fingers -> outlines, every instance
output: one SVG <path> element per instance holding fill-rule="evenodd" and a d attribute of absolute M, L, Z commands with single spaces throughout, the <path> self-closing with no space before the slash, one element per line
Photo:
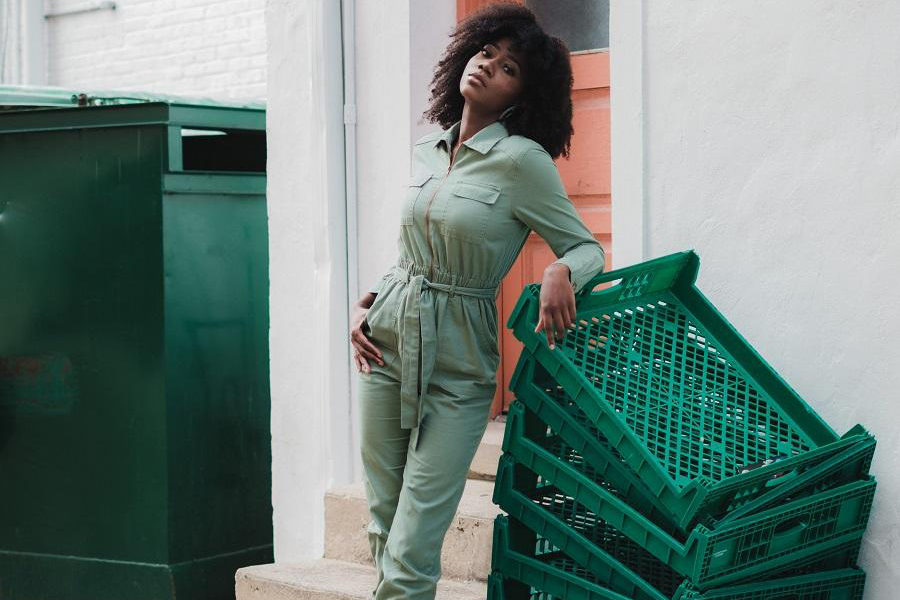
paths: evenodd
<path fill-rule="evenodd" d="M 541 307 L 538 323 L 534 331 L 536 334 L 543 329 L 546 336 L 548 346 L 551 350 L 555 348 L 556 341 L 562 341 L 569 329 L 575 328 L 576 312 L 574 305 L 567 304 L 560 307 Z"/>
<path fill-rule="evenodd" d="M 549 311 L 545 311 L 542 319 L 544 324 L 543 326 L 548 346 L 552 349 L 555 347 L 553 319 Z"/>
<path fill-rule="evenodd" d="M 552 337 L 552 327 L 547 327 L 546 324 L 548 322 L 545 318 L 546 311 L 541 308 L 538 322 L 534 331 L 537 333 L 543 329 L 546 336 L 547 343 L 551 350 L 554 348 L 554 343 Z"/>
<path fill-rule="evenodd" d="M 577 313 L 575 304 L 574 297 L 567 307 L 567 314 L 566 321 L 568 329 L 576 329 Z"/>
<path fill-rule="evenodd" d="M 353 344 L 356 356 L 359 356 L 361 365 L 368 367 L 370 360 L 377 362 L 380 366 L 384 366 L 384 362 L 380 352 L 370 343 L 366 345 L 363 344 L 354 339 Z"/>
<path fill-rule="evenodd" d="M 574 292 L 571 287 L 567 287 L 563 302 L 562 301 L 561 313 L 566 329 L 573 328 L 577 317 L 576 305 Z M 566 330 L 563 330 L 564 335 Z"/>
<path fill-rule="evenodd" d="M 374 360 L 379 362 L 383 367 L 383 362 L 378 357 L 363 349 L 362 345 L 355 341 L 353 342 L 354 352 L 354 360 L 359 371 L 369 372 L 370 367 L 368 360 Z"/>
<path fill-rule="evenodd" d="M 384 367 L 383 355 L 380 351 L 364 333 L 360 332 L 353 339 L 354 344 L 363 357 L 374 360 Z"/>
<path fill-rule="evenodd" d="M 362 330 L 365 318 L 358 325 L 351 330 L 350 340 L 354 350 L 354 361 L 357 367 L 360 372 L 370 372 L 370 367 L 369 360 L 376 361 L 379 365 L 384 366 L 383 356 L 381 352 Z"/>
<path fill-rule="evenodd" d="M 556 336 L 559 341 L 562 341 L 567 331 L 568 322 L 570 322 L 565 314 L 565 309 L 563 308 L 554 312 L 552 316 L 553 322 L 556 332 Z"/>
<path fill-rule="evenodd" d="M 555 330 L 555 320 L 550 310 L 546 309 L 541 309 L 539 320 L 535 330 L 535 334 L 543 329 L 546 339 L 548 345 L 551 350 L 555 348 Z"/>
<path fill-rule="evenodd" d="M 360 354 L 358 352 L 354 352 L 354 359 L 358 372 L 364 372 L 368 373 L 370 370 L 370 366 L 367 360 Z"/>

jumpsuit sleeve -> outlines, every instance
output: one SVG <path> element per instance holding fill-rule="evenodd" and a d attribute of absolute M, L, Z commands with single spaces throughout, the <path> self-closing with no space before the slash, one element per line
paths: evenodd
<path fill-rule="evenodd" d="M 539 235 L 549 244 L 557 259 L 554 263 L 565 264 L 569 269 L 573 289 L 576 293 L 594 276 L 603 270 L 605 262 L 605 254 L 601 245 L 597 242 L 576 211 L 565 190 L 557 168 L 549 154 L 541 148 L 528 148 L 518 160 L 517 191 L 513 207 L 514 216 Z"/>

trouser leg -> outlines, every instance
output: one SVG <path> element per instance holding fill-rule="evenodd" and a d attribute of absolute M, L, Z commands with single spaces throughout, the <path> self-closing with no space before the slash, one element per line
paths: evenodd
<path fill-rule="evenodd" d="M 393 521 L 403 483 L 403 475 L 406 462 L 410 431 L 400 429 L 400 384 L 388 371 L 375 367 L 371 374 L 360 377 L 359 392 L 360 439 L 364 484 L 370 516 L 367 532 L 368 540 L 377 571 L 376 590 L 383 578 L 383 558 L 384 550 Z"/>
<path fill-rule="evenodd" d="M 469 467 L 485 429 L 493 393 L 489 397 L 473 400 L 465 400 L 455 397 L 440 399 L 431 398 L 426 402 L 431 410 L 426 413 L 422 422 L 416 447 L 409 446 L 398 504 L 382 558 L 383 577 L 375 593 L 376 600 L 433 600 L 441 572 L 440 557 L 444 537 L 454 517 L 463 492 Z"/>

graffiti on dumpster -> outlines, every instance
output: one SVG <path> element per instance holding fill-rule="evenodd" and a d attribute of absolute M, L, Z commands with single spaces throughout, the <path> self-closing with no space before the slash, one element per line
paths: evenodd
<path fill-rule="evenodd" d="M 60 353 L 49 353 L 44 355 L 32 356 L 0 357 L 0 411 L 24 415 L 61 415 L 70 413 L 75 402 L 77 389 L 73 364 L 68 357 Z"/>

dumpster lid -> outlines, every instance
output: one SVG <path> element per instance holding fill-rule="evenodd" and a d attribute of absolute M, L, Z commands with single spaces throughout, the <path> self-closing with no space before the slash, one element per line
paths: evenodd
<path fill-rule="evenodd" d="M 60 107 L 97 106 L 147 103 L 152 102 L 207 107 L 239 108 L 265 110 L 266 106 L 264 101 L 255 99 L 237 100 L 222 100 L 198 96 L 182 96 L 147 92 L 101 89 L 74 89 L 50 86 L 12 85 L 0 85 L 0 111 L 26 110 L 36 108 Z"/>

